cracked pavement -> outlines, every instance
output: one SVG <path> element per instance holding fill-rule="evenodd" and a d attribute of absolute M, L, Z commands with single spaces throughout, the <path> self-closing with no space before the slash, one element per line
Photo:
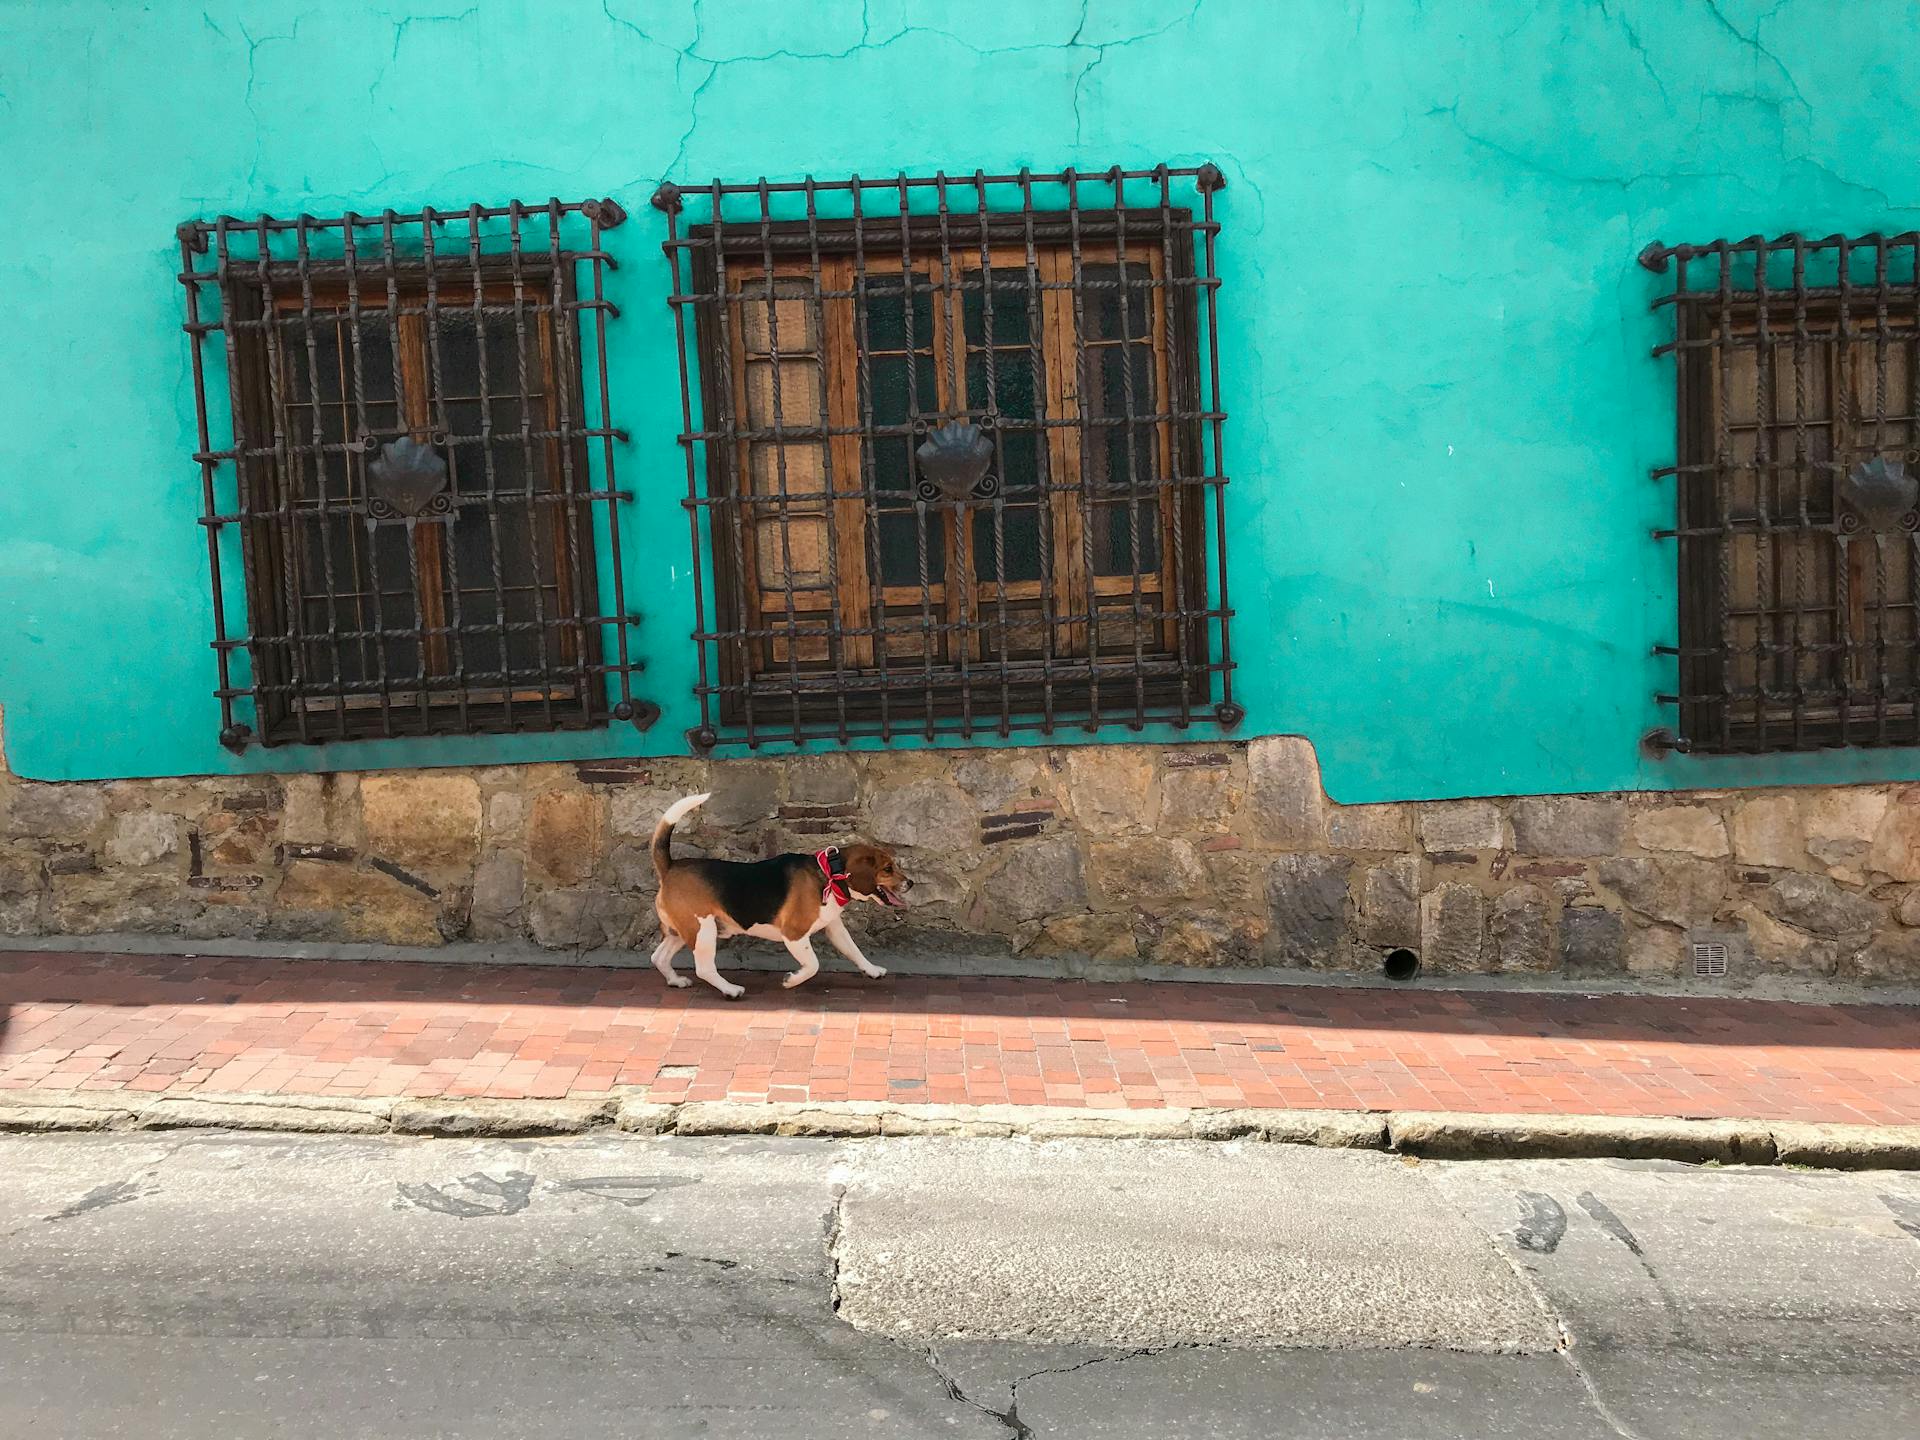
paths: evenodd
<path fill-rule="evenodd" d="M 1252 1143 L 577 1138 L 502 1142 L 200 1133 L 0 1138 L 0 1433 L 75 1436 L 722 1436 L 1317 1437 L 1788 1437 L 1819 1431 L 1863 1439 L 1920 1434 L 1920 1175 L 1812 1173 L 1601 1161 L 1439 1163 Z"/>

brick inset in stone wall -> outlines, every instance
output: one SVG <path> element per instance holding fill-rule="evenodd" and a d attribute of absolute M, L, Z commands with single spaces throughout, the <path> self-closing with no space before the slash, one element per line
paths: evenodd
<path fill-rule="evenodd" d="M 1706 938 L 1729 946 L 1731 978 L 1769 972 L 1920 981 L 1920 785 L 1500 799 L 1342 807 L 1325 797 L 1310 744 L 1283 736 L 1246 743 L 805 756 L 786 759 L 609 761 L 415 772 L 42 784 L 0 773 L 0 934 L 144 932 L 183 936 L 437 944 L 455 940 L 526 941 L 556 949 L 647 948 L 655 932 L 648 839 L 660 811 L 680 794 L 711 789 L 714 798 L 677 830 L 680 853 L 749 858 L 866 838 L 894 847 L 915 883 L 910 911 L 861 910 L 857 923 L 878 950 L 993 951 L 1212 966 L 1267 964 L 1373 972 L 1392 949 L 1414 950 L 1429 971 L 1673 975 L 1689 970 L 1688 942 Z"/>

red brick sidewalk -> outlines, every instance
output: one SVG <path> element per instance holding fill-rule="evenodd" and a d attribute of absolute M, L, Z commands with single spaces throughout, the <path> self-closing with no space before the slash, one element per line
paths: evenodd
<path fill-rule="evenodd" d="M 1766 1001 L 1191 984 L 1136 984 L 861 977 L 831 973 L 790 994 L 769 974 L 747 977 L 749 998 L 730 1005 L 703 988 L 668 992 L 653 971 L 0 953 L 0 1089 L 553 1097 L 641 1086 L 651 1099 L 865 1100 L 1106 1106 L 1333 1107 L 1920 1123 L 1920 1010 L 1886 1006 L 1819 1007 Z"/>

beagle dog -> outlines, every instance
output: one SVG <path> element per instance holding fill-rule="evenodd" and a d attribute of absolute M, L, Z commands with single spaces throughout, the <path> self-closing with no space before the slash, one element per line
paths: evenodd
<path fill-rule="evenodd" d="M 718 939 L 744 934 L 782 941 L 801 967 L 782 982 L 788 989 L 804 983 L 820 970 L 810 937 L 823 930 L 836 949 L 872 979 L 888 973 L 866 959 L 844 925 L 842 914 L 853 898 L 900 909 L 909 885 L 889 851 L 867 844 L 828 848 L 814 854 L 789 853 L 753 863 L 702 859 L 675 860 L 670 850 L 673 826 L 711 797 L 706 793 L 680 798 L 665 811 L 653 834 L 651 852 L 659 883 L 655 906 L 664 934 L 651 959 L 671 987 L 688 987 L 692 981 L 674 973 L 673 960 L 682 948 L 692 946 L 695 974 L 730 1000 L 745 992 L 719 975 L 715 958 Z"/>

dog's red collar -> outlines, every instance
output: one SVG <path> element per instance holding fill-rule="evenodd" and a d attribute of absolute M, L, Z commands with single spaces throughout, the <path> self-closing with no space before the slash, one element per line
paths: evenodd
<path fill-rule="evenodd" d="M 844 907 L 850 903 L 850 895 L 845 883 L 848 877 L 845 873 L 834 873 L 831 858 L 838 854 L 836 847 L 828 847 L 816 853 L 816 860 L 825 880 L 822 899 L 823 904 L 832 901 Z"/>

